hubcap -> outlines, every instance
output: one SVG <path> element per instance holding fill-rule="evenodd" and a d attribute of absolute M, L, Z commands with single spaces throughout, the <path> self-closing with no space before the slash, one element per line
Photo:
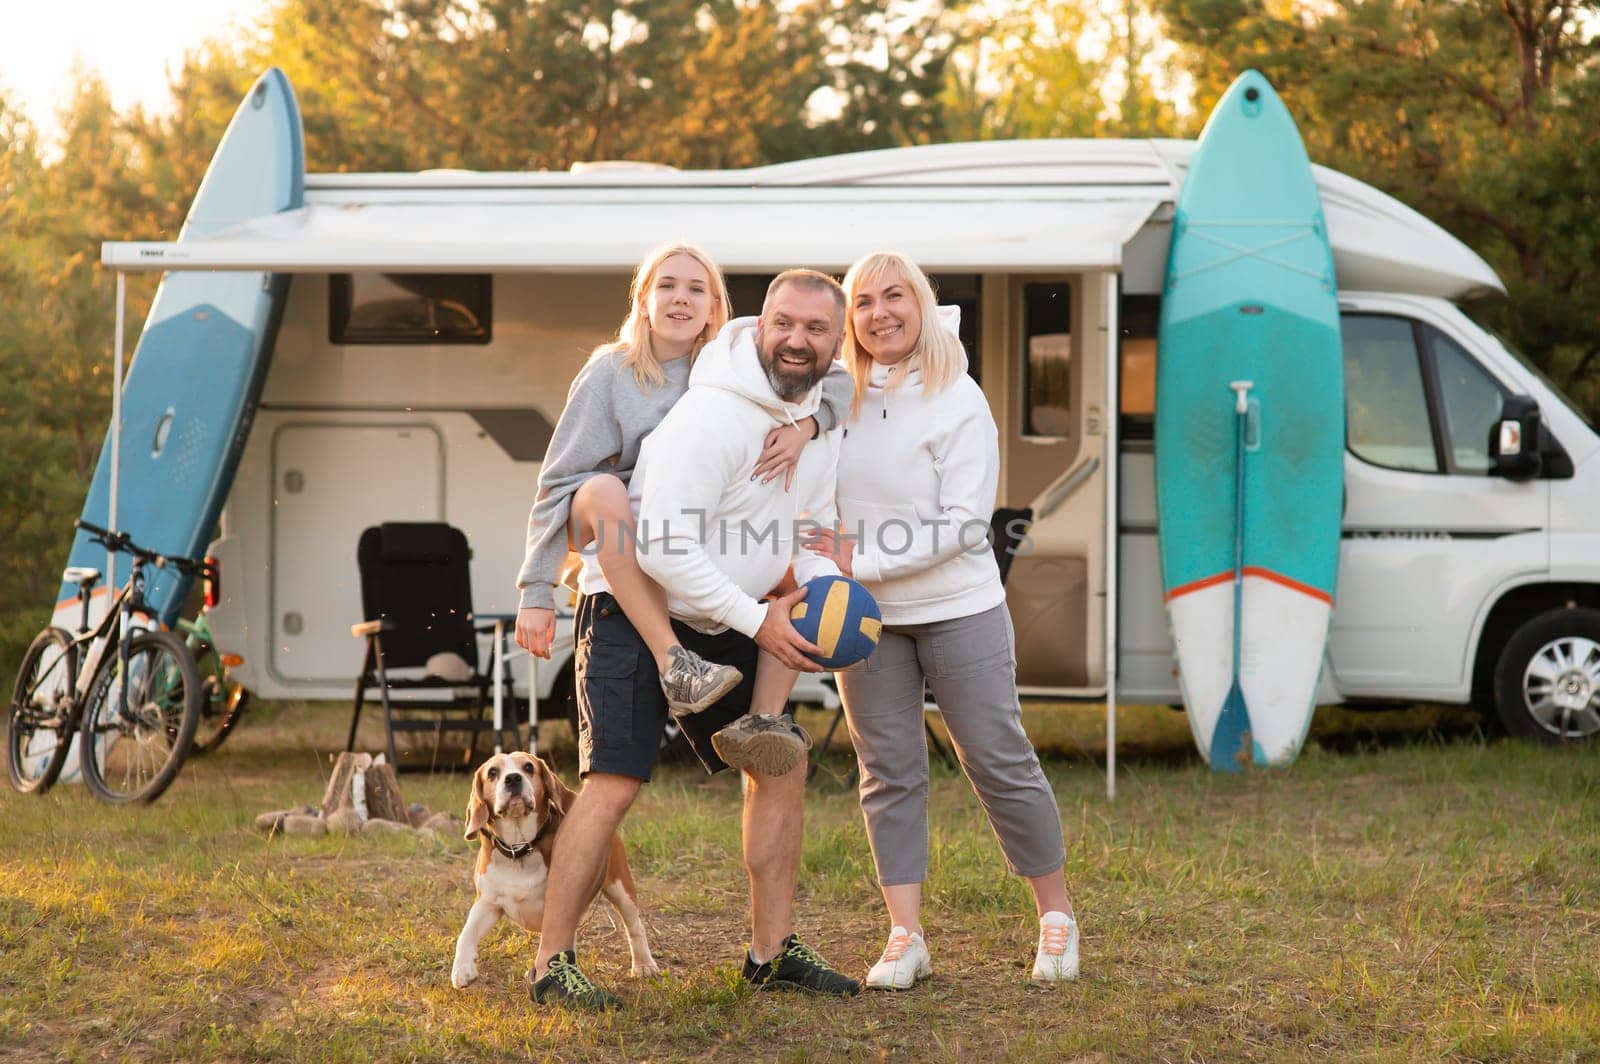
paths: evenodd
<path fill-rule="evenodd" d="M 1533 719 L 1546 730 L 1564 739 L 1583 739 L 1600 732 L 1600 644 L 1584 637 L 1568 637 L 1550 641 L 1534 655 L 1523 675 L 1523 692 L 1526 706 Z"/>

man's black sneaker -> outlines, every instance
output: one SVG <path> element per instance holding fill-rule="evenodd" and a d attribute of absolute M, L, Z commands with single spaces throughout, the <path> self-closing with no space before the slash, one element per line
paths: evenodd
<path fill-rule="evenodd" d="M 784 940 L 778 954 L 766 963 L 757 965 L 747 952 L 743 968 L 743 978 L 759 990 L 792 990 L 840 996 L 855 996 L 860 990 L 859 982 L 834 970 L 817 952 L 792 935 Z"/>
<path fill-rule="evenodd" d="M 529 992 L 534 1003 L 563 1005 L 569 1008 L 600 1012 L 623 1007 L 621 999 L 594 984 L 575 964 L 575 951 L 568 950 L 551 957 L 546 975 L 531 984 Z"/>

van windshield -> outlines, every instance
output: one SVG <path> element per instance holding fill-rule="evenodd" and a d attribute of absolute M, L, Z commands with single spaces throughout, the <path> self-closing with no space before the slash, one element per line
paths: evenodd
<path fill-rule="evenodd" d="M 1580 407 L 1538 366 L 1497 331 L 1481 322 L 1477 322 L 1478 326 L 1495 339 L 1507 353 L 1539 379 L 1547 388 L 1554 395 L 1592 431 L 1600 435 L 1600 427 L 1590 415 Z"/>

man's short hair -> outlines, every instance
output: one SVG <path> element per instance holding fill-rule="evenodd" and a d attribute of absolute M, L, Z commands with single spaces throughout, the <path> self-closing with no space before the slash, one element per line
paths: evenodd
<path fill-rule="evenodd" d="M 793 286 L 813 291 L 829 291 L 834 298 L 840 326 L 844 324 L 847 299 L 843 288 L 833 277 L 816 270 L 805 268 L 796 268 L 779 273 L 768 287 L 762 307 L 762 318 L 766 317 L 769 306 L 775 295 L 784 287 Z"/>

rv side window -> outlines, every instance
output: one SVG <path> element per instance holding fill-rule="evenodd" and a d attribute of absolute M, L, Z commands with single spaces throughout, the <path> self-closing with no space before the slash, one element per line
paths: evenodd
<path fill-rule="evenodd" d="M 487 344 L 492 337 L 492 284 L 490 275 L 442 274 L 393 274 L 359 273 L 330 275 L 329 340 L 335 344 Z"/>
<path fill-rule="evenodd" d="M 1500 418 L 1506 393 L 1459 344 L 1434 327 L 1426 325 L 1422 327 L 1425 345 L 1432 359 L 1444 424 L 1444 435 L 1453 472 L 1488 475 L 1493 464 L 1488 451 L 1489 435 Z"/>
<path fill-rule="evenodd" d="M 1121 300 L 1119 315 L 1120 338 L 1119 409 L 1122 416 L 1122 436 L 1126 439 L 1149 439 L 1153 437 L 1153 421 L 1160 297 L 1156 295 L 1124 295 Z"/>
<path fill-rule="evenodd" d="M 1356 456 L 1372 464 L 1394 469 L 1432 473 L 1440 471 L 1413 322 L 1397 317 L 1351 314 L 1342 317 L 1346 393 L 1348 446 Z"/>
<path fill-rule="evenodd" d="M 1071 428 L 1070 383 L 1072 347 L 1071 318 L 1071 286 L 1065 282 L 1027 283 L 1023 288 L 1024 400 L 1024 435 L 1056 438 L 1068 436 Z"/>

